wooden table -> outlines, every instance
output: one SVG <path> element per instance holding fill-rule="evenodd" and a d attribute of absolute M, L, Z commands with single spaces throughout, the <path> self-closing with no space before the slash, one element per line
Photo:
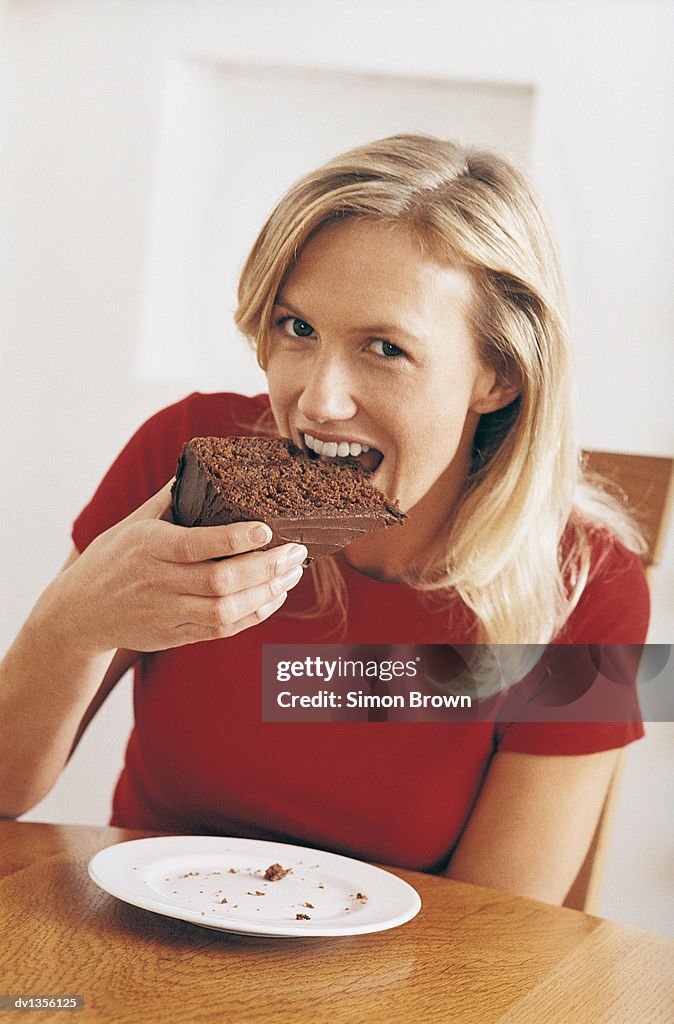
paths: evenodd
<path fill-rule="evenodd" d="M 0 994 L 17 996 L 82 995 L 84 1011 L 37 1011 L 0 1013 L 1 1020 L 140 1022 L 152 1024 L 213 1021 L 222 1024 L 361 1024 L 397 1022 L 420 1024 L 603 1024 L 671 1024 L 674 1014 L 671 980 L 674 963 L 674 940 L 578 913 L 435 877 L 402 870 L 393 871 L 416 887 L 424 901 L 420 914 L 405 926 L 376 934 L 335 939 L 258 939 L 215 932 L 128 906 L 98 889 L 87 875 L 87 861 L 97 851 L 110 844 L 149 834 L 123 830 L 1 821 L 0 832 Z"/>

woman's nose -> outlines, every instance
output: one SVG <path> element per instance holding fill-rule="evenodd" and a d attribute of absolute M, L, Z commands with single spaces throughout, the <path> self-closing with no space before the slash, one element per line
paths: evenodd
<path fill-rule="evenodd" d="M 313 362 L 309 376 L 305 381 L 298 403 L 298 409 L 309 422 L 314 423 L 338 422 L 348 420 L 354 417 L 358 408 L 354 393 L 355 383 L 347 369 L 339 359 L 330 357 L 324 358 L 319 357 Z"/>

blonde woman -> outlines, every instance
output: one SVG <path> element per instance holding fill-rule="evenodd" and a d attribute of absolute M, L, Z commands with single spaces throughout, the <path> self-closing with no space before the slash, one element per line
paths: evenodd
<path fill-rule="evenodd" d="M 639 723 L 558 724 L 463 722 L 379 726 L 316 724 L 266 725 L 259 720 L 260 645 L 343 640 L 352 643 L 642 643 L 647 629 L 648 600 L 634 532 L 602 496 L 581 481 L 571 413 L 571 362 L 556 258 L 543 215 L 525 179 L 501 157 L 428 137 L 398 135 L 347 153 L 304 178 L 283 198 L 261 231 L 242 274 L 236 318 L 268 376 L 269 395 L 194 394 L 150 419 L 129 442 L 74 525 L 75 548 L 63 571 L 45 591 L 2 666 L 0 813 L 18 816 L 48 792 L 83 729 L 128 665 L 135 662 L 135 722 L 114 799 L 112 823 L 127 827 L 285 839 L 457 878 L 553 902 L 562 902 L 582 862 L 599 814 L 619 747 L 642 735 Z M 183 442 L 193 436 L 255 433 L 271 429 L 324 458 L 339 458 L 346 445 L 409 516 L 404 526 L 359 539 L 337 556 L 304 570 L 301 544 L 262 551 L 269 531 L 260 523 L 187 530 L 168 522 L 169 481 Z"/>

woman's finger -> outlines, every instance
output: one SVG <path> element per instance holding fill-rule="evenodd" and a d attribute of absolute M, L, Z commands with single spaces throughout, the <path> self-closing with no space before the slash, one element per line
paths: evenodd
<path fill-rule="evenodd" d="M 225 558 L 255 550 L 268 543 L 272 537 L 272 532 L 266 524 L 258 522 L 246 522 L 208 527 L 182 527 L 163 521 L 149 522 L 143 527 L 145 541 L 151 554 L 157 559 L 181 564 L 203 562 L 219 558 Z"/>
<path fill-rule="evenodd" d="M 171 506 L 171 491 L 175 478 L 169 481 L 156 493 L 118 524 L 136 522 L 146 520 L 159 519 L 166 515 Z"/>
<path fill-rule="evenodd" d="M 168 563 L 164 569 L 168 570 L 165 580 L 173 592 L 206 597 L 226 597 L 265 583 L 302 564 L 307 559 L 307 549 L 303 545 L 288 544 L 266 551 L 255 551 L 227 559 L 187 565 Z"/>
<path fill-rule="evenodd" d="M 215 637 L 229 635 L 233 626 L 241 620 L 255 614 L 262 608 L 275 603 L 281 595 L 296 586 L 303 574 L 302 566 L 297 566 L 282 575 L 274 577 L 256 586 L 222 597 L 201 597 L 185 598 L 181 605 L 180 619 L 203 626 L 212 631 L 211 635 Z"/>
<path fill-rule="evenodd" d="M 236 622 L 231 623 L 228 627 L 217 634 L 213 632 L 213 627 L 189 622 L 185 623 L 176 629 L 177 643 L 181 645 L 190 643 L 210 641 L 219 638 L 233 636 L 264 621 L 282 607 L 289 593 L 285 591 L 273 600 L 255 610 Z"/>

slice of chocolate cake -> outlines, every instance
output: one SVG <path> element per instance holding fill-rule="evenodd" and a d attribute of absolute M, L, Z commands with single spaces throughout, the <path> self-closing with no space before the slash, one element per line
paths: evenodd
<path fill-rule="evenodd" d="M 194 438 L 185 445 L 180 457 L 172 493 L 173 521 L 182 526 L 211 526 L 243 521 L 263 521 L 274 531 L 270 547 L 291 541 L 306 544 L 310 559 L 331 554 L 358 538 L 380 527 L 403 523 L 405 516 L 395 504 L 371 484 L 365 471 L 353 464 L 322 461 L 308 457 L 288 439 L 260 437 Z"/>

